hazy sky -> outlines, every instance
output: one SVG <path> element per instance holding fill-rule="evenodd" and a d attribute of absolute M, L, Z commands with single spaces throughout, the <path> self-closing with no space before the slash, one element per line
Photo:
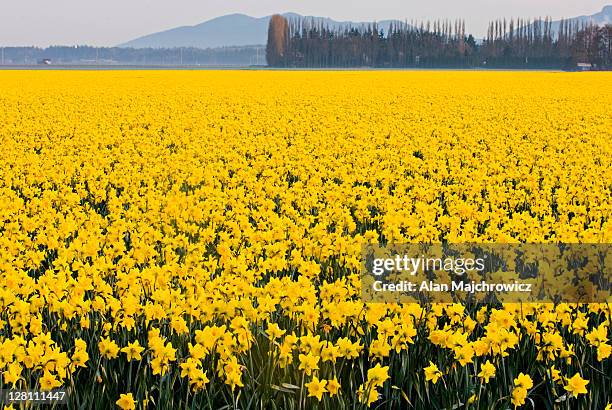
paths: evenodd
<path fill-rule="evenodd" d="M 488 20 L 495 17 L 504 16 L 526 17 L 549 16 L 556 18 L 590 14 L 600 11 L 605 4 L 612 4 L 612 0 L 306 0 L 300 1 L 288 0 L 59 0 L 0 0 L 0 45 L 31 45 L 46 46 L 52 44 L 61 45 L 86 44 L 104 46 L 112 46 L 142 35 L 183 25 L 193 25 L 218 16 L 231 13 L 242 13 L 259 17 L 280 12 L 294 12 L 307 15 L 327 16 L 337 20 L 369 21 L 395 18 L 404 19 L 465 18 L 467 31 L 479 36 L 485 33 Z"/>

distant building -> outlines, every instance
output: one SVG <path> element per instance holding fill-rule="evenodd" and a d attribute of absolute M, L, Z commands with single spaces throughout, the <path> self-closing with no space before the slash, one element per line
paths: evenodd
<path fill-rule="evenodd" d="M 50 65 L 51 63 L 51 59 L 47 58 L 45 58 L 38 61 L 39 66 L 40 65 Z"/>

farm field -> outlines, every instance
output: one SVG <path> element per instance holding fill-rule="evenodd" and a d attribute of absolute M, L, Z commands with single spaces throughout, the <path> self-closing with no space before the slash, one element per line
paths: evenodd
<path fill-rule="evenodd" d="M 0 389 L 69 389 L 68 409 L 138 408 L 343 409 L 373 408 L 610 409 L 612 401 L 611 303 L 574 304 L 434 305 L 365 303 L 361 298 L 361 250 L 365 243 L 608 243 L 612 242 L 612 73 L 421 71 L 1 71 L 0 86 Z"/>

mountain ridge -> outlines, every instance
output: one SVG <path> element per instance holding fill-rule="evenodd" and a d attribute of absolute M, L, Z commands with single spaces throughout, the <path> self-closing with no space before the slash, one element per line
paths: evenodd
<path fill-rule="evenodd" d="M 118 45 L 118 47 L 145 48 L 170 48 L 181 47 L 210 48 L 259 45 L 265 44 L 267 40 L 267 32 L 269 20 L 272 16 L 253 17 L 239 12 L 213 18 L 193 26 L 186 25 L 141 36 Z M 612 24 L 612 5 L 606 5 L 598 12 L 591 15 L 584 15 L 565 19 L 566 21 L 591 22 L 598 24 Z M 345 26 L 349 25 L 356 26 L 368 25 L 375 22 L 336 21 L 328 17 L 306 16 L 291 12 L 283 13 L 286 18 L 305 18 L 324 23 L 331 27 Z M 376 22 L 386 32 L 391 22 L 405 23 L 401 19 L 388 19 Z M 553 33 L 558 30 L 560 20 L 554 20 L 552 26 Z"/>
<path fill-rule="evenodd" d="M 163 48 L 184 47 L 211 48 L 235 46 L 249 46 L 266 44 L 267 38 L 267 32 L 270 16 L 254 17 L 239 13 L 234 13 L 217 17 L 192 26 L 181 26 L 139 37 L 116 46 L 118 47 L 145 48 Z M 361 26 L 375 23 L 369 22 L 337 21 L 328 17 L 304 16 L 296 13 L 288 12 L 282 15 L 288 18 L 301 18 L 312 19 L 318 22 L 323 22 L 331 27 L 346 26 Z M 389 20 L 375 22 L 386 30 L 391 22 L 404 23 L 400 20 Z"/>

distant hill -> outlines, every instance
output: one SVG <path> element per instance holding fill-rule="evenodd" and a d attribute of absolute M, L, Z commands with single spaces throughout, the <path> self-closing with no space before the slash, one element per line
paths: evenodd
<path fill-rule="evenodd" d="M 240 14 L 231 14 L 212 19 L 194 26 L 185 26 L 143 36 L 119 45 L 118 47 L 147 48 L 162 48 L 183 47 L 210 48 L 232 46 L 261 45 L 267 43 L 267 33 L 270 16 L 258 18 Z M 366 25 L 372 23 L 364 22 L 336 21 L 329 18 L 321 17 L 305 16 L 318 22 L 322 22 L 331 27 L 345 26 L 349 25 L 356 26 Z M 378 21 L 378 25 L 386 31 L 393 20 Z M 287 13 L 283 15 L 288 18 L 302 18 L 303 16 L 293 13 Z"/>
<path fill-rule="evenodd" d="M 268 24 L 271 16 L 257 18 L 241 14 L 231 14 L 212 19 L 193 26 L 184 26 L 143 36 L 121 44 L 117 47 L 146 48 L 171 48 L 178 47 L 211 48 L 233 46 L 262 45 L 267 42 L 267 34 Z M 581 16 L 565 19 L 580 22 L 590 22 L 602 25 L 612 23 L 612 5 L 607 5 L 599 12 L 589 16 Z M 325 17 L 304 16 L 294 13 L 285 13 L 284 16 L 288 18 L 303 18 L 312 19 L 317 22 L 322 22 L 332 28 L 349 25 L 360 26 L 371 24 L 371 22 L 338 21 Z M 401 22 L 398 20 L 386 20 L 378 22 L 379 27 L 387 32 L 390 22 Z M 559 21 L 554 21 L 552 25 L 553 32 L 558 31 Z"/>
<path fill-rule="evenodd" d="M 599 25 L 612 24 L 612 5 L 608 5 L 603 7 L 601 11 L 592 15 L 587 15 L 579 16 L 571 18 L 566 18 L 565 21 L 571 21 L 572 23 L 587 24 L 594 24 Z M 556 34 L 558 32 L 560 24 L 560 20 L 556 20 L 558 21 L 553 21 L 551 26 L 552 32 Z"/>
<path fill-rule="evenodd" d="M 589 16 L 579 16 L 567 20 L 589 23 L 593 23 L 599 25 L 612 24 L 612 5 L 608 5 L 603 7 L 602 11 Z M 556 27 L 558 27 L 558 21 L 552 24 L 556 23 Z"/>

